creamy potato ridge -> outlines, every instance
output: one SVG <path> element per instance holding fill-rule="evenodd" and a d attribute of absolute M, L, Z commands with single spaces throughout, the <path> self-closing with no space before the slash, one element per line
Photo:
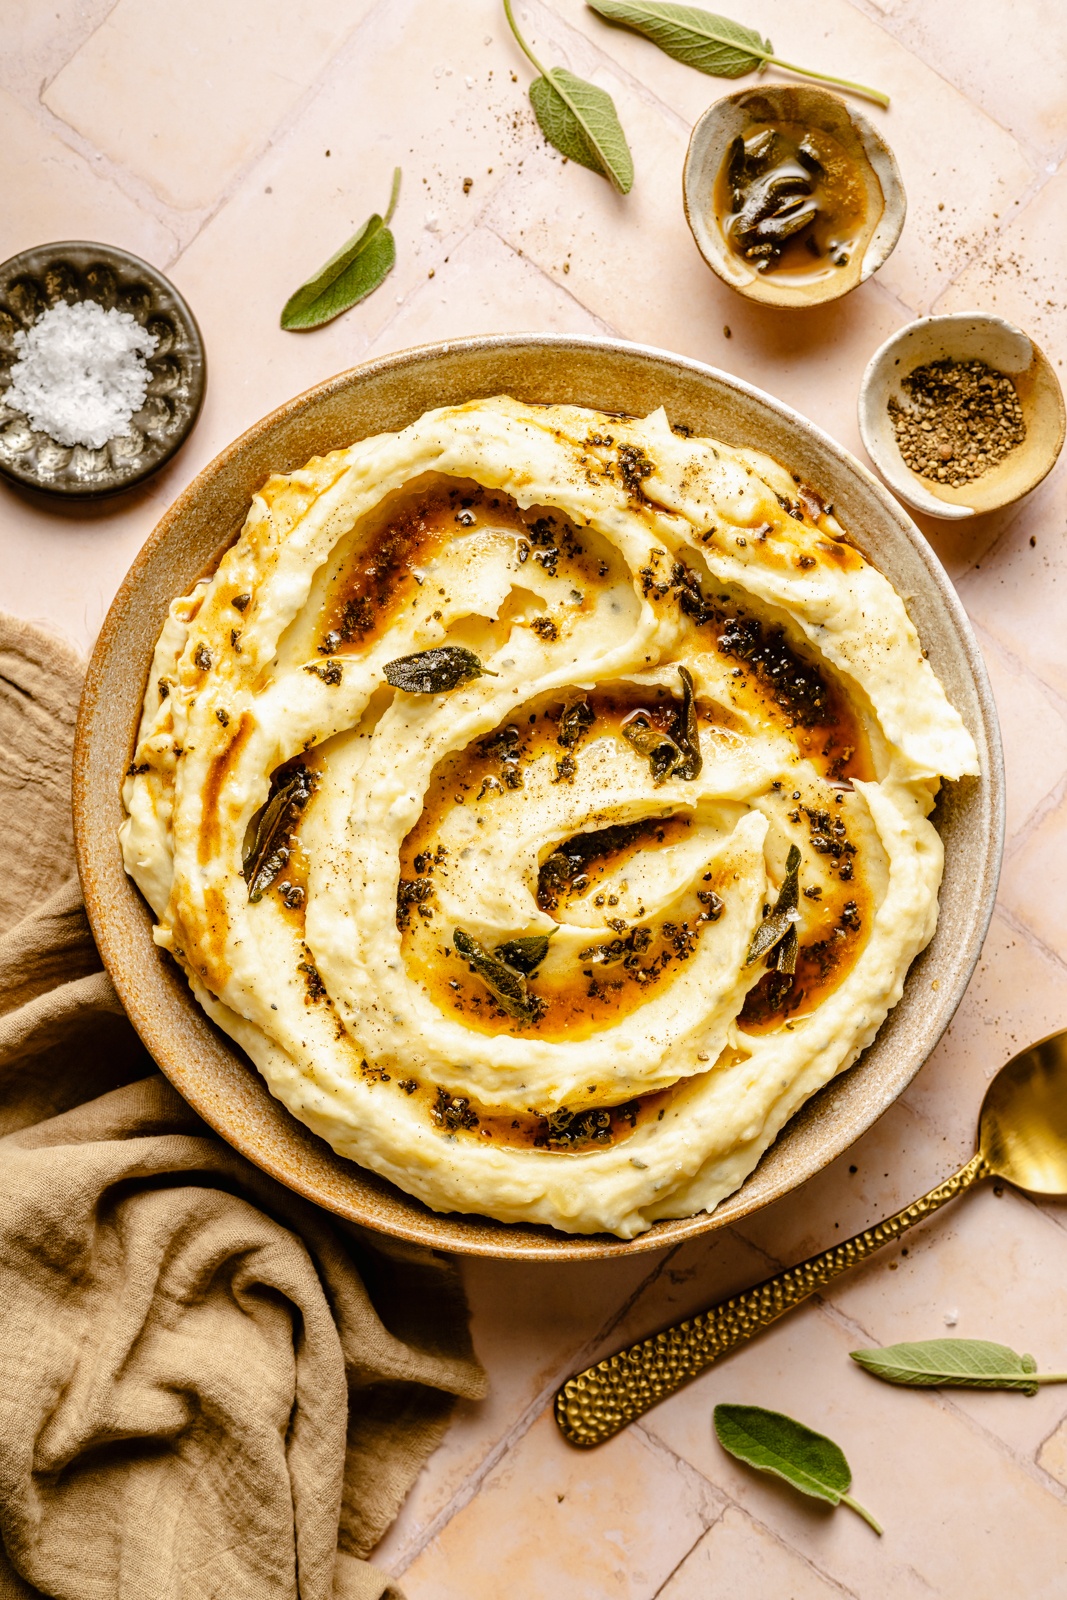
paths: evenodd
<path fill-rule="evenodd" d="M 173 604 L 155 653 L 136 752 L 124 787 L 123 857 L 203 1008 L 252 1058 L 275 1096 L 336 1149 L 436 1208 L 632 1237 L 659 1219 L 710 1209 L 740 1184 L 791 1114 L 872 1040 L 935 926 L 943 849 L 929 817 L 940 781 L 979 772 L 974 744 L 930 667 L 900 597 L 852 545 L 820 497 L 767 457 L 673 431 L 662 411 L 640 421 L 498 398 L 446 409 L 267 481 L 213 577 Z M 437 648 L 478 675 L 435 693 L 389 686 L 387 664 Z"/>

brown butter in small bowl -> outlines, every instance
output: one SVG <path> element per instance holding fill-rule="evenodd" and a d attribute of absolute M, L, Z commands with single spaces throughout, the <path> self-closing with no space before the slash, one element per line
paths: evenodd
<path fill-rule="evenodd" d="M 747 135 L 738 134 L 728 148 L 713 189 L 712 206 L 729 248 L 763 276 L 810 280 L 833 276 L 858 261 L 877 216 L 871 219 L 871 195 L 856 162 L 833 136 L 822 129 L 793 124 L 755 124 Z"/>
<path fill-rule="evenodd" d="M 899 237 L 907 207 L 903 186 L 893 154 L 873 123 L 837 96 L 809 86 L 768 85 L 728 95 L 713 103 L 694 126 L 684 167 L 683 196 L 688 223 L 705 262 L 724 283 L 752 301 L 781 308 L 806 308 L 837 299 L 861 283 L 884 263 Z"/>

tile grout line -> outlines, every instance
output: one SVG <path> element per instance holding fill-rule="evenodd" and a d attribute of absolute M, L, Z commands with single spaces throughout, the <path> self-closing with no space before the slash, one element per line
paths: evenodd
<path fill-rule="evenodd" d="M 237 169 L 214 202 L 204 209 L 192 233 L 185 240 L 171 265 L 176 265 L 210 224 L 252 179 L 265 160 L 285 143 L 335 74 L 340 74 L 349 64 L 349 58 L 361 36 L 380 15 L 395 11 L 397 0 L 378 0 L 353 27 L 284 116 L 266 133 L 263 144 L 244 164 Z M 406 0 L 410 10 L 415 0 Z"/>
<path fill-rule="evenodd" d="M 1056 174 L 1043 171 L 1039 174 L 1035 172 L 1035 181 L 1026 189 L 1013 207 L 1011 213 L 1001 221 L 999 227 L 987 230 L 979 247 L 952 275 L 931 302 L 931 311 L 949 293 L 963 275 L 993 253 L 1000 244 L 1006 241 L 1012 230 L 1022 219 L 1043 193 Z"/>
<path fill-rule="evenodd" d="M 619 339 L 623 338 L 622 334 L 600 314 L 584 303 L 572 287 L 560 283 L 532 256 L 519 249 L 500 233 L 492 222 L 486 221 L 481 225 L 519 259 L 531 266 L 547 283 L 563 294 L 586 315 L 590 317 L 607 336 Z"/>
<path fill-rule="evenodd" d="M 1006 924 L 1017 934 L 1025 940 L 1035 945 L 1038 950 L 1062 970 L 1067 971 L 1067 959 L 1044 941 L 1041 935 L 1024 923 L 1012 909 L 999 899 L 996 904 L 996 909 Z"/>
<path fill-rule="evenodd" d="M 52 74 L 41 79 L 38 85 L 37 100 L 41 102 L 46 91 L 65 68 L 91 41 L 106 24 L 118 7 L 120 0 L 113 0 L 106 12 L 80 42 L 71 54 L 65 58 Z"/>
<path fill-rule="evenodd" d="M 683 1554 L 651 1596 L 651 1600 L 659 1600 L 675 1576 L 686 1563 L 707 1535 L 722 1519 L 729 1505 L 724 1504 L 721 1513 L 707 1527 L 703 1528 L 691 1545 Z"/>
<path fill-rule="evenodd" d="M 655 1444 L 676 1462 L 701 1478 L 724 1502 L 722 1511 L 708 1526 L 661 1586 L 651 1600 L 657 1600 L 671 1579 L 710 1530 L 720 1523 L 728 1510 L 733 1509 L 742 1517 L 756 1525 L 781 1548 L 801 1561 L 806 1567 L 847 1600 L 859 1600 L 854 1593 L 821 1568 L 796 1546 L 789 1543 L 769 1525 L 733 1497 L 726 1488 L 714 1482 L 690 1462 L 680 1456 L 660 1438 L 649 1433 L 639 1421 L 630 1426 L 649 1442 Z M 773 1600 L 768 1596 L 761 1596 L 758 1600 Z"/>
<path fill-rule="evenodd" d="M 933 61 L 922 55 L 893 30 L 881 16 L 875 16 L 854 0 L 848 0 L 853 9 L 891 39 L 902 49 L 917 60 L 970 105 L 982 116 L 1014 142 L 1027 157 L 1031 165 L 1039 164 L 1043 167 L 1048 159 L 1038 148 L 1001 122 L 964 88 L 946 75 Z"/>
<path fill-rule="evenodd" d="M 650 1270 L 600 1326 L 598 1330 L 543 1384 L 520 1414 L 500 1438 L 491 1446 L 441 1509 L 419 1532 L 419 1536 L 402 1556 L 396 1575 L 401 1575 L 452 1519 L 465 1508 L 480 1490 L 485 1480 L 505 1456 L 517 1445 L 548 1407 L 561 1384 L 571 1372 L 582 1370 L 601 1341 L 607 1338 L 643 1292 L 654 1283 L 681 1246 L 677 1245 L 668 1250 L 661 1261 Z"/>
<path fill-rule="evenodd" d="M 123 163 L 114 160 L 44 102 L 43 95 L 106 22 L 120 1 L 116 3 L 71 57 L 49 79 L 42 82 L 34 107 L 39 124 L 90 165 L 93 171 L 112 183 L 128 200 L 162 226 L 173 239 L 174 251 L 163 264 L 168 270 L 176 264 L 220 211 L 242 190 L 271 151 L 290 134 L 334 72 L 342 70 L 358 36 L 378 15 L 395 9 L 396 0 L 378 0 L 354 26 L 283 117 L 265 132 L 262 145 L 235 170 L 214 201 L 205 206 L 185 209 L 166 200 L 149 182 Z"/>

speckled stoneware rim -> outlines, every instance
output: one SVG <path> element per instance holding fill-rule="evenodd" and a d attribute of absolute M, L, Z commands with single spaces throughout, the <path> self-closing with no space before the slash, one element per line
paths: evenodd
<path fill-rule="evenodd" d="M 24 417 L 23 424 L 31 439 L 45 441 L 17 454 L 0 451 L 0 473 L 12 483 L 39 493 L 77 500 L 98 499 L 123 493 L 161 470 L 185 443 L 199 419 L 206 389 L 207 365 L 202 335 L 193 312 L 179 291 L 158 268 L 120 247 L 91 241 L 67 240 L 33 246 L 0 263 L 0 318 L 30 326 L 9 301 L 17 286 L 41 285 L 48 276 L 69 268 L 85 287 L 92 272 L 102 267 L 114 275 L 116 294 L 106 286 L 96 292 L 71 293 L 71 286 L 54 294 L 38 293 L 37 301 L 47 309 L 61 299 L 90 299 L 131 312 L 142 325 L 156 318 L 165 342 L 146 360 L 151 374 L 144 408 L 130 419 L 135 438 L 141 440 L 138 452 L 124 457 L 108 444 L 98 451 L 60 447 L 45 434 L 31 431 Z M 9 360 L 6 330 L 0 328 L 5 360 Z M 56 459 L 46 463 L 39 458 L 49 446 Z M 0 390 L 0 414 L 4 413 L 6 382 Z"/>
<path fill-rule="evenodd" d="M 1003 840 L 1003 768 L 995 709 L 981 656 L 956 593 L 929 546 L 905 513 L 869 472 L 810 422 L 738 378 L 655 349 L 606 339 L 504 334 L 425 346 L 376 360 L 316 386 L 256 424 L 206 468 L 168 511 L 132 566 L 109 612 L 91 660 L 79 715 L 74 760 L 74 821 L 78 859 L 88 914 L 105 964 L 138 1031 L 163 1071 L 203 1118 L 235 1147 L 282 1183 L 348 1220 L 412 1242 L 468 1254 L 561 1261 L 621 1256 L 662 1247 L 731 1223 L 786 1194 L 843 1152 L 901 1093 L 934 1047 L 961 1000 L 981 948 L 995 896 Z M 339 1157 L 273 1099 L 253 1066 L 199 1011 L 177 967 L 152 944 L 150 911 L 123 871 L 116 835 L 121 818 L 120 785 L 131 751 L 153 647 L 171 601 L 211 564 L 240 529 L 251 495 L 267 477 L 371 433 L 405 426 L 429 408 L 505 391 L 527 401 L 581 403 L 613 412 L 646 414 L 662 403 L 671 419 L 728 442 L 763 447 L 828 496 L 858 545 L 890 576 L 906 599 L 931 660 L 976 738 L 984 777 L 947 787 L 936 815 L 947 850 L 941 916 L 933 942 L 911 969 L 902 999 L 860 1062 L 807 1102 L 743 1186 L 713 1213 L 662 1223 L 631 1242 L 605 1235 L 569 1236 L 541 1226 L 501 1224 L 478 1216 L 436 1214 L 376 1176 Z"/>
<path fill-rule="evenodd" d="M 889 144 L 869 119 L 839 96 L 810 84 L 769 84 L 741 90 L 714 101 L 693 126 L 683 170 L 683 205 L 688 224 L 704 261 L 724 283 L 753 302 L 781 309 L 803 309 L 826 304 L 851 292 L 881 267 L 895 248 L 905 221 L 907 205 L 902 176 Z M 864 160 L 870 178 L 881 193 L 882 207 L 856 270 L 845 269 L 837 276 L 791 287 L 770 276 L 764 277 L 743 262 L 730 248 L 711 209 L 711 195 L 730 141 L 753 122 L 793 122 L 824 129 Z"/>

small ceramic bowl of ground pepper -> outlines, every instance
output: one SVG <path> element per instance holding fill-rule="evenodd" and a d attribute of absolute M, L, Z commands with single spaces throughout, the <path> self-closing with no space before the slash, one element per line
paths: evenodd
<path fill-rule="evenodd" d="M 877 270 L 892 252 L 903 226 L 907 200 L 894 156 L 873 124 L 841 98 L 822 89 L 801 85 L 745 89 L 716 101 L 695 123 L 682 176 L 687 221 L 705 261 L 726 284 L 751 300 L 781 308 L 806 308 L 842 297 Z"/>
<path fill-rule="evenodd" d="M 859 427 L 868 455 L 890 487 L 912 508 L 943 519 L 961 519 L 1002 508 L 1026 495 L 1048 474 L 1060 454 L 1065 434 L 1065 405 L 1058 379 L 1046 357 L 1023 331 L 998 317 L 978 312 L 922 318 L 901 329 L 876 352 L 864 373 L 859 396 Z"/>

